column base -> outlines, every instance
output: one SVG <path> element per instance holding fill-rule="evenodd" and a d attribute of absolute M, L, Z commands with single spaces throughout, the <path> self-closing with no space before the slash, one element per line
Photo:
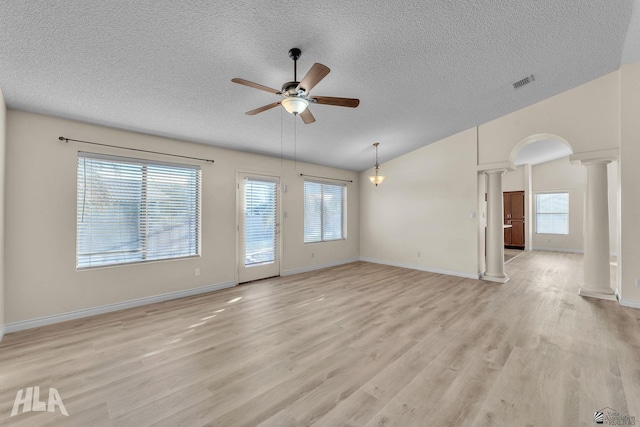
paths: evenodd
<path fill-rule="evenodd" d="M 613 301 L 617 301 L 617 299 L 612 289 L 609 293 L 590 290 L 584 288 L 580 288 L 579 293 L 580 296 L 587 297 L 595 298 Z"/>
<path fill-rule="evenodd" d="M 509 280 L 509 276 L 505 275 L 501 277 L 486 275 L 487 274 L 482 274 L 479 279 L 489 281 L 500 283 L 505 283 Z"/>

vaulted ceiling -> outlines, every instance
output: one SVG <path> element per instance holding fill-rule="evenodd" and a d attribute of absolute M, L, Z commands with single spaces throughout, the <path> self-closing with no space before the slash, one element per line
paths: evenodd
<path fill-rule="evenodd" d="M 0 85 L 8 107 L 227 148 L 301 160 L 358 171 L 372 167 L 374 160 L 373 142 L 379 141 L 381 162 L 521 108 L 618 69 L 622 63 L 640 61 L 640 0 L 608 0 L 472 1 L 460 0 L 420 1 L 397 0 L 346 2 L 338 0 L 312 1 L 289 0 L 217 2 L 151 0 L 78 0 L 40 1 L 24 0 L 0 2 Z M 278 89 L 293 78 L 293 64 L 287 53 L 293 46 L 303 50 L 298 65 L 299 78 L 316 62 L 327 65 L 332 71 L 312 90 L 312 95 L 360 98 L 359 108 L 311 105 L 316 122 L 307 126 L 278 107 L 251 117 L 243 113 L 278 100 L 276 95 L 234 84 L 231 79 L 237 77 Z M 511 84 L 533 74 L 534 82 L 516 90 Z"/>

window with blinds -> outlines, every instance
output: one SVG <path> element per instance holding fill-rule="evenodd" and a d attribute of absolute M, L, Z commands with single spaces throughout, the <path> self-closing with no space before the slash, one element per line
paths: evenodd
<path fill-rule="evenodd" d="M 561 193 L 540 193 L 536 194 L 536 234 L 569 234 L 568 226 L 569 206 L 569 194 L 565 192 Z"/>
<path fill-rule="evenodd" d="M 304 243 L 320 242 L 345 239 L 346 203 L 346 186 L 305 180 L 304 185 Z"/>
<path fill-rule="evenodd" d="M 200 194 L 201 172 L 199 167 L 155 162 L 85 153 L 79 153 L 77 171 L 77 268 L 82 269 L 94 267 L 187 257 L 199 255 L 200 237 Z"/>
<path fill-rule="evenodd" d="M 245 266 L 269 263 L 273 263 L 275 259 L 277 239 L 276 229 L 278 184 L 274 181 L 269 181 L 247 178 L 245 182 L 245 202 L 244 211 L 245 219 L 244 228 Z"/>

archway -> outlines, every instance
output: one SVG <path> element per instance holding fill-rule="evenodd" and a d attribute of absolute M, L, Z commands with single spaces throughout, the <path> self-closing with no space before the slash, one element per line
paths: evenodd
<path fill-rule="evenodd" d="M 531 168 L 533 164 L 546 162 L 571 155 L 573 150 L 569 142 L 558 135 L 546 133 L 541 133 L 528 136 L 513 146 L 505 162 L 489 164 L 485 167 L 481 167 L 478 171 L 485 176 L 485 180 L 479 181 L 479 193 L 486 196 L 479 198 L 485 202 L 480 207 L 480 212 L 486 212 L 486 221 L 480 225 L 479 234 L 481 243 L 479 248 L 481 276 L 483 279 L 503 283 L 509 280 L 504 270 L 504 230 L 503 175 L 508 172 L 517 170 L 517 165 L 524 165 L 525 173 L 523 180 L 525 195 L 525 211 L 524 220 L 519 222 L 525 226 L 525 250 L 531 250 L 531 245 L 533 229 L 532 224 L 532 177 Z"/>
<path fill-rule="evenodd" d="M 509 163 L 518 168 L 522 166 L 521 172 L 523 176 L 523 184 L 525 207 L 524 205 L 525 216 L 524 229 L 525 251 L 530 251 L 532 247 L 534 229 L 533 228 L 533 212 L 534 200 L 532 184 L 532 166 L 566 157 L 574 153 L 569 141 L 555 134 L 539 133 L 530 136 L 522 140 L 514 146 L 509 155 Z"/>
<path fill-rule="evenodd" d="M 536 164 L 552 160 L 569 155 L 574 152 L 569 142 L 565 139 L 557 135 L 544 133 L 538 133 L 530 136 L 522 140 L 512 148 L 508 159 L 510 163 L 515 165 L 530 164 Z M 528 151 L 529 159 L 518 160 L 518 156 Z M 531 160 L 535 158 L 535 163 L 531 161 L 527 162 L 526 160 Z"/>

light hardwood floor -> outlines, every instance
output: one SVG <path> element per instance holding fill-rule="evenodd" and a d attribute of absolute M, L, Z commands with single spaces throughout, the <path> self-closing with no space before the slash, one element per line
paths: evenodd
<path fill-rule="evenodd" d="M 607 406 L 640 420 L 640 310 L 620 307 L 617 303 L 583 298 L 577 295 L 582 272 L 582 255 L 537 252 L 520 255 L 505 267 L 512 280 L 505 285 L 360 262 L 315 272 L 261 281 L 214 293 L 157 304 L 7 335 L 0 345 L 0 425 L 147 426 L 438 426 L 442 425 L 553 426 L 594 425 L 592 413 Z M 17 391 L 30 386 L 57 388 L 70 415 L 35 411 L 9 417 Z"/>

